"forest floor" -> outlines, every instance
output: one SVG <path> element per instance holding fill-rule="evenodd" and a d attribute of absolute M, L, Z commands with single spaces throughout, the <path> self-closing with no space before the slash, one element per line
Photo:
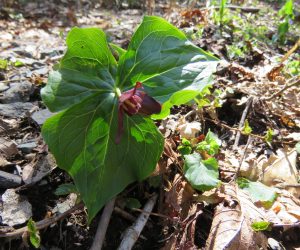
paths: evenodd
<path fill-rule="evenodd" d="M 173 107 L 169 116 L 156 124 L 165 138 L 165 148 L 154 174 L 143 182 L 130 184 L 118 197 L 105 238 L 103 249 L 117 249 L 124 232 L 137 218 L 153 192 L 158 194 L 158 200 L 146 225 L 133 249 L 225 249 L 273 249 L 300 249 L 300 178 L 299 174 L 300 152 L 300 103 L 299 6 L 294 6 L 294 19 L 289 20 L 289 31 L 282 37 L 278 37 L 277 28 L 281 18 L 277 13 L 284 4 L 259 2 L 251 7 L 245 2 L 241 8 L 234 6 L 226 8 L 221 22 L 219 9 L 200 6 L 175 5 L 170 8 L 169 3 L 156 4 L 154 14 L 161 16 L 182 30 L 195 45 L 213 54 L 221 60 L 213 79 L 212 87 L 203 92 L 197 103 Z M 57 195 L 56 190 L 62 184 L 73 182 L 67 173 L 58 168 L 40 133 L 42 125 L 52 114 L 41 101 L 40 90 L 47 82 L 48 75 L 54 65 L 59 62 L 66 50 L 65 38 L 72 26 L 102 28 L 112 42 L 126 49 L 133 33 L 145 14 L 141 9 L 106 10 L 97 6 L 91 6 L 84 0 L 79 12 L 76 7 L 65 4 L 28 2 L 22 5 L 0 9 L 0 195 L 0 249 L 14 249 L 33 248 L 25 232 L 29 217 L 38 224 L 42 220 L 40 231 L 41 243 L 40 249 L 89 249 L 93 242 L 101 211 L 88 226 L 86 209 L 75 203 L 79 199 L 75 193 Z M 219 152 L 213 156 L 218 160 L 219 177 L 223 184 L 209 191 L 199 192 L 192 188 L 183 175 L 184 151 L 192 149 L 198 143 L 204 140 L 210 130 L 217 137 L 213 141 L 219 145 Z M 204 159 L 212 158 L 205 150 L 201 154 Z M 62 218 L 50 221 L 62 214 Z"/>

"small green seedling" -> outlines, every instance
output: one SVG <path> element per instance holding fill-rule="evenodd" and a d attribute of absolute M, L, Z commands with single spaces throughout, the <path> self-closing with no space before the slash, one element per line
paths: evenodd
<path fill-rule="evenodd" d="M 39 233 L 39 231 L 37 230 L 35 222 L 30 218 L 27 224 L 27 226 L 29 234 L 30 241 L 32 245 L 36 248 L 38 248 L 40 247 L 41 239 Z"/>
<path fill-rule="evenodd" d="M 196 148 L 199 151 L 204 151 L 208 153 L 208 154 L 213 156 L 213 155 L 217 154 L 221 145 L 221 141 L 217 136 L 217 135 L 210 131 L 206 134 L 205 140 L 199 143 L 198 144 Z"/>

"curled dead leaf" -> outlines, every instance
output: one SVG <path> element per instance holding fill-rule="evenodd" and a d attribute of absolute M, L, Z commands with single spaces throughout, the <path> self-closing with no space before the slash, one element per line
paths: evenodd
<path fill-rule="evenodd" d="M 206 249 L 223 249 L 255 249 L 259 248 L 263 249 L 267 249 L 267 238 L 260 232 L 256 232 L 251 229 L 251 224 L 253 220 L 260 221 L 264 220 L 253 203 L 251 208 L 245 204 L 245 199 L 248 203 L 252 203 L 245 193 L 239 191 L 235 185 L 223 185 L 222 187 L 227 198 L 216 207 L 213 221 L 209 236 L 207 240 Z M 253 217 L 249 217 L 251 213 Z"/>

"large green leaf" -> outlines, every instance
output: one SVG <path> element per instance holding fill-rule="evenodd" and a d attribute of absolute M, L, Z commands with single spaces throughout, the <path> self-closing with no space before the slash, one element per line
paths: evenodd
<path fill-rule="evenodd" d="M 136 180 L 141 180 L 145 178 L 153 171 L 163 149 L 163 139 L 153 123 L 150 119 L 139 116 L 125 117 L 123 138 L 120 144 L 115 144 L 115 138 L 117 131 L 117 113 L 115 100 L 112 96 L 108 95 L 101 99 L 96 96 L 89 98 L 67 110 L 58 114 L 47 120 L 43 127 L 43 136 L 56 158 L 58 165 L 65 170 L 72 176 L 84 202 L 88 209 L 90 219 L 94 217 L 99 210 L 106 202 L 125 188 L 130 183 Z M 114 110 L 111 112 L 112 106 Z"/>
<path fill-rule="evenodd" d="M 218 166 L 217 162 L 215 158 L 210 158 L 206 160 L 202 160 L 201 156 L 197 153 L 192 153 L 194 154 L 186 155 L 184 156 L 185 160 L 184 169 L 184 174 L 186 178 L 192 186 L 194 188 L 200 191 L 206 191 L 218 186 L 218 185 L 221 181 L 217 178 L 219 177 Z"/>
<path fill-rule="evenodd" d="M 59 65 L 59 69 L 50 73 L 48 83 L 45 88 L 42 89 L 41 93 L 43 100 L 51 111 L 58 111 L 69 107 L 96 93 L 100 94 L 104 93 L 105 94 L 113 92 L 114 87 L 116 68 L 116 62 L 109 49 L 104 32 L 96 28 L 92 28 L 80 29 L 76 27 L 68 33 L 67 42 L 68 50 Z"/>
<path fill-rule="evenodd" d="M 168 115 L 168 110 L 172 105 L 189 101 L 195 97 L 205 86 L 211 82 L 211 76 L 218 62 L 216 58 L 210 55 L 194 45 L 185 37 L 184 33 L 160 17 L 146 16 L 134 35 L 126 53 L 120 59 L 120 63 L 117 76 L 117 85 L 121 88 L 127 88 L 133 86 L 136 81 L 142 82 L 147 93 L 159 101 L 164 102 L 168 101 L 174 93 L 172 101 L 167 102 L 164 106 L 164 116 Z M 156 118 L 162 118 L 161 116 Z"/>

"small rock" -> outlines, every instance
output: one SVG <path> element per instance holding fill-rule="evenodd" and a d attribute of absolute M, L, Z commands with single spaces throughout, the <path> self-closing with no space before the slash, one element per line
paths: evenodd
<path fill-rule="evenodd" d="M 24 223 L 32 217 L 32 207 L 30 203 L 23 197 L 17 194 L 16 194 L 14 189 L 7 189 L 3 195 L 2 196 L 3 205 L 3 209 L 1 213 L 2 221 L 2 223 L 11 226 L 19 225 Z"/>
<path fill-rule="evenodd" d="M 5 172 L 0 170 L 0 187 L 5 189 L 10 188 L 16 187 L 21 185 L 22 183 L 22 178 L 18 175 L 13 174 Z"/>
<path fill-rule="evenodd" d="M 32 76 L 32 74 L 44 76 L 48 74 L 49 70 L 48 67 L 43 67 L 41 68 L 40 68 L 36 70 L 30 72 L 25 76 L 30 77 Z"/>
<path fill-rule="evenodd" d="M 8 89 L 10 88 L 7 86 L 8 85 L 2 82 L 0 82 L 0 92 L 2 92 Z"/>
<path fill-rule="evenodd" d="M 55 208 L 54 208 L 52 212 L 54 213 L 57 212 L 61 214 L 65 212 L 71 208 L 75 206 L 77 198 L 77 194 L 73 193 L 71 193 L 65 201 L 61 203 L 58 203 Z"/>
<path fill-rule="evenodd" d="M 40 56 L 41 59 L 45 59 L 47 57 L 52 57 L 57 56 L 63 54 L 63 53 L 65 49 L 64 45 L 59 47 L 55 48 L 51 48 L 43 49 L 45 50 L 41 51 Z"/>
<path fill-rule="evenodd" d="M 27 154 L 31 153 L 34 148 L 38 146 L 37 145 L 36 142 L 32 141 L 34 142 L 29 142 L 18 145 L 17 148 L 21 150 L 23 153 Z"/>
<path fill-rule="evenodd" d="M 22 57 L 33 58 L 32 53 L 29 51 L 25 51 L 23 48 L 19 49 L 21 48 L 17 48 L 13 50 L 15 54 L 16 53 L 18 55 Z"/>
<path fill-rule="evenodd" d="M 9 89 L 8 89 L 2 93 L 2 94 L 0 97 L 0 101 L 1 103 L 5 103 L 24 102 L 29 101 L 31 93 L 32 94 L 34 90 L 34 89 L 33 85 L 29 82 L 27 81 L 23 81 L 25 82 L 17 82 L 11 83 Z"/>
<path fill-rule="evenodd" d="M 42 125 L 46 120 L 54 114 L 54 113 L 51 112 L 47 109 L 42 109 L 44 110 L 40 110 L 32 114 L 32 118 L 38 125 Z"/>
<path fill-rule="evenodd" d="M 281 244 L 279 242 L 272 238 L 268 238 L 268 246 L 269 246 L 271 250 L 282 250 L 286 248 L 283 248 Z"/>
<path fill-rule="evenodd" d="M 25 184 L 35 183 L 39 181 L 45 176 L 51 172 L 56 166 L 55 160 L 53 156 L 51 154 L 45 155 L 47 156 L 40 154 L 42 155 L 38 155 L 38 160 L 34 159 L 28 164 L 23 168 L 22 178 Z"/>
<path fill-rule="evenodd" d="M 28 102 L 23 103 L 21 102 L 17 102 L 13 103 L 5 104 L 0 104 L 0 115 L 11 118 L 20 118 L 24 116 L 27 111 L 29 111 L 35 107 L 32 103 Z"/>

